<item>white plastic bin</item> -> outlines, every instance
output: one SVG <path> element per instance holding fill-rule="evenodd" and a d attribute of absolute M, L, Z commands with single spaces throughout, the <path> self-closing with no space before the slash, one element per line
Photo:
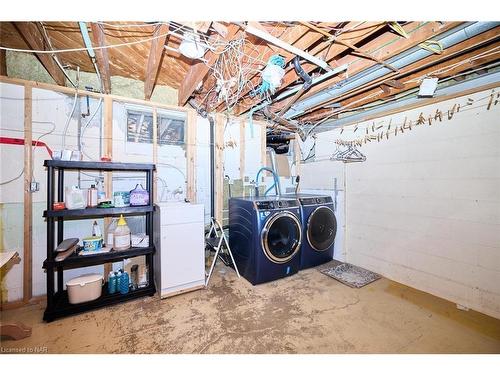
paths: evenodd
<path fill-rule="evenodd" d="M 69 280 L 66 284 L 68 294 L 69 302 L 72 304 L 76 304 L 91 301 L 96 299 L 101 296 L 103 281 L 103 276 L 100 274 L 86 274 Z"/>

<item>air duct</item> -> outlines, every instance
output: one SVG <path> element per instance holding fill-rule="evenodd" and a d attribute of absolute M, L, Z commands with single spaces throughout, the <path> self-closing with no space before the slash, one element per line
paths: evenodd
<path fill-rule="evenodd" d="M 377 65 L 367 69 L 337 84 L 333 87 L 322 91 L 293 105 L 291 109 L 286 112 L 283 117 L 290 119 L 299 116 L 308 109 L 316 106 L 357 88 L 393 72 L 384 66 Z M 470 22 L 461 25 L 453 29 L 441 34 L 434 39 L 440 42 L 444 50 L 445 49 L 499 26 L 500 22 Z M 414 47 L 406 51 L 401 53 L 385 62 L 398 69 L 401 69 L 420 60 L 432 55 L 431 51 L 418 47 Z"/>

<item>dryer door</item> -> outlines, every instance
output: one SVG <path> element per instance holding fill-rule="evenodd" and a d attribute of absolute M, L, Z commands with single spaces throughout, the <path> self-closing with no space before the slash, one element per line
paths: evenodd
<path fill-rule="evenodd" d="M 307 229 L 307 238 L 308 242 L 313 249 L 317 251 L 325 251 L 333 245 L 335 239 L 337 227 L 337 222 L 333 210 L 325 206 L 320 206 L 313 211 L 308 218 Z"/>
<path fill-rule="evenodd" d="M 285 263 L 294 257 L 300 249 L 302 234 L 300 223 L 296 216 L 289 212 L 283 211 L 275 214 L 267 221 L 262 231 L 261 242 L 264 252 L 268 259 L 275 263 Z"/>

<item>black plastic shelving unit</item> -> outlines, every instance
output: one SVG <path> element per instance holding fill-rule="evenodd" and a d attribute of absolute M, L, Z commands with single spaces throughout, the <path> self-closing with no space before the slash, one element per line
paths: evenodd
<path fill-rule="evenodd" d="M 63 317 L 145 296 L 151 296 L 155 294 L 153 259 L 155 251 L 154 246 L 144 248 L 134 247 L 121 251 L 110 250 L 110 252 L 92 255 L 80 255 L 74 254 L 59 262 L 55 261 L 55 246 L 64 240 L 64 221 L 91 218 L 98 218 L 122 215 L 146 215 L 146 231 L 152 245 L 153 237 L 153 215 L 154 211 L 153 198 L 153 173 L 156 167 L 152 164 L 72 161 L 52 160 L 45 160 L 44 165 L 47 169 L 47 210 L 43 212 L 47 223 L 47 258 L 42 264 L 47 273 L 47 305 L 43 318 L 47 322 Z M 57 189 L 57 201 L 64 201 L 64 174 L 65 170 L 130 171 L 144 172 L 146 176 L 146 188 L 150 195 L 150 204 L 146 206 L 115 208 L 93 208 L 70 210 L 52 210 L 55 199 L 55 193 Z M 70 304 L 63 283 L 63 275 L 65 269 L 79 268 L 115 262 L 125 259 L 145 255 L 148 272 L 148 286 L 132 291 L 126 294 L 115 293 L 111 295 L 107 293 L 107 284 L 104 285 L 101 297 L 93 301 L 77 304 Z M 57 289 L 55 277 L 57 271 Z M 57 185 L 55 180 L 57 171 Z"/>

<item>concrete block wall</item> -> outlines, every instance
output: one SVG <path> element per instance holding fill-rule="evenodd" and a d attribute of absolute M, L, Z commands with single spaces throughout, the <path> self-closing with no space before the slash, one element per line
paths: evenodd
<path fill-rule="evenodd" d="M 346 127 L 341 135 L 339 129 L 318 134 L 318 142 L 329 147 L 319 148 L 317 158 L 328 158 L 335 148 L 334 139 L 353 139 L 365 133 L 373 124 L 387 126 L 392 119 L 392 125 L 404 123 L 404 118 L 415 120 L 422 112 L 425 118 L 439 110 L 443 110 L 444 120 L 430 125 L 420 126 L 397 136 L 363 145 L 360 149 L 367 157 L 366 162 L 345 164 L 346 208 L 346 261 L 379 273 L 388 278 L 498 318 L 500 314 L 500 104 L 486 111 L 490 92 L 486 91 L 357 124 L 358 130 L 354 133 L 355 126 Z M 310 170 L 308 183 L 311 187 L 324 188 L 329 186 L 331 177 L 340 175 L 337 165 L 341 162 L 316 162 L 302 167 L 303 171 Z M 446 111 L 455 104 L 461 104 L 460 111 L 448 120 Z M 470 107 L 466 105 L 469 98 L 475 101 Z M 323 169 L 323 174 L 313 172 L 319 168 Z"/>

